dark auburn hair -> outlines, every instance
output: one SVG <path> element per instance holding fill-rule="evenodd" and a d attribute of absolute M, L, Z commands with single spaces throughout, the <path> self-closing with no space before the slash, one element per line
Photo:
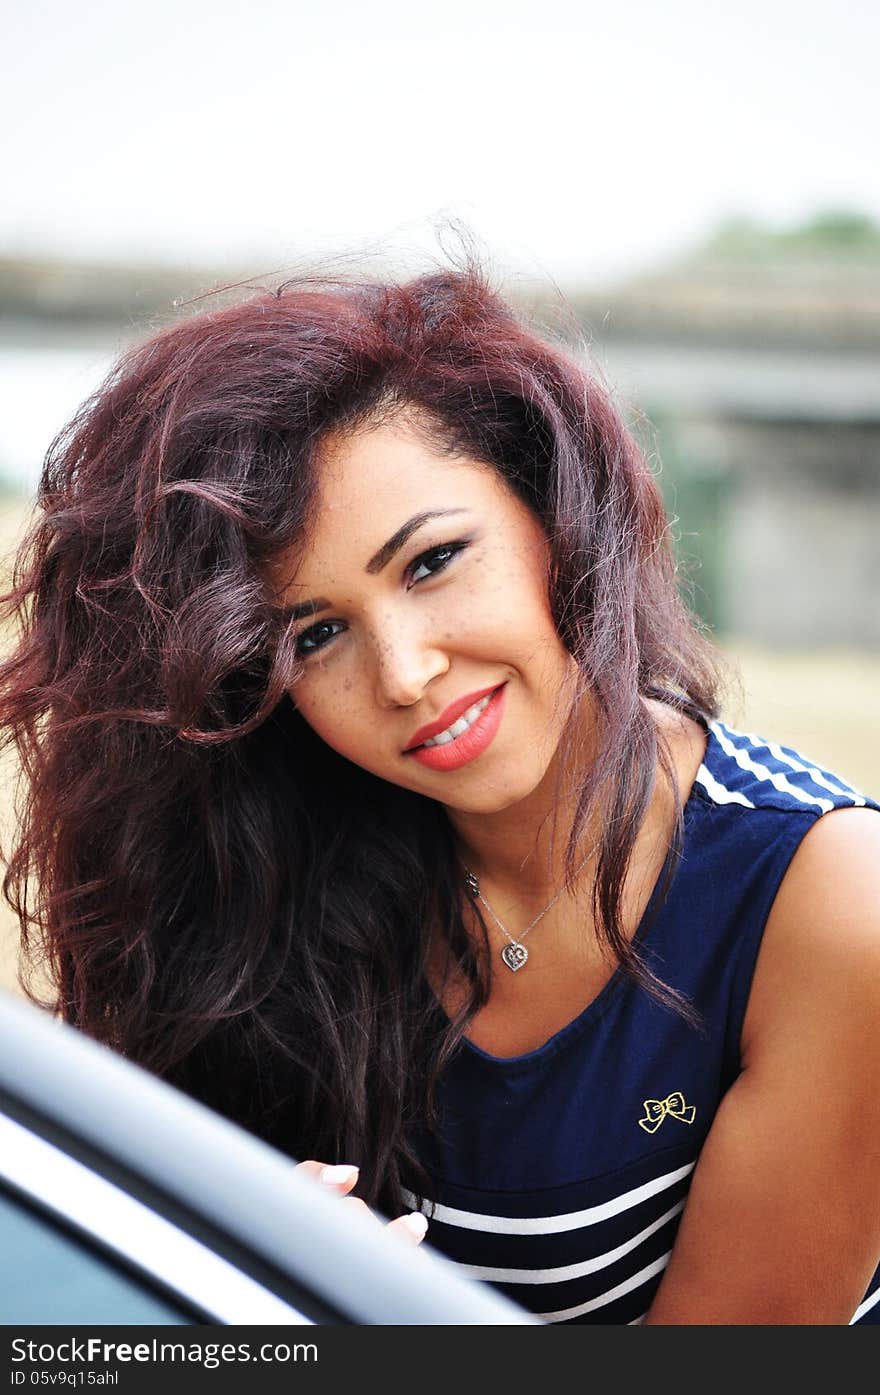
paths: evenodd
<path fill-rule="evenodd" d="M 653 790 L 657 762 L 675 780 L 646 697 L 705 720 L 717 713 L 718 659 L 680 599 L 662 499 L 644 456 L 603 387 L 571 351 L 514 313 L 474 260 L 405 280 L 309 276 L 184 316 L 131 350 L 48 450 L 34 522 L 18 554 L 5 612 L 19 621 L 18 645 L 0 667 L 0 721 L 22 769 L 17 832 L 3 885 L 33 962 L 46 969 L 62 1017 L 292 1154 L 360 1164 L 359 1195 L 389 1216 L 403 1210 L 403 1186 L 431 1193 L 412 1138 L 436 1120 L 436 1081 L 487 992 L 483 963 L 464 927 L 460 865 L 443 805 L 382 780 L 340 757 L 308 728 L 287 693 L 299 663 L 268 586 L 269 565 L 304 535 L 316 496 L 316 450 L 328 430 L 350 429 L 407 409 L 448 448 L 493 465 L 544 522 L 552 558 L 550 599 L 560 636 L 577 663 L 580 685 L 568 735 L 588 694 L 598 717 L 597 750 L 578 772 L 579 803 L 566 854 L 571 879 L 585 823 L 601 811 L 602 834 L 593 904 L 597 932 L 624 970 L 669 1007 L 696 1021 L 692 1006 L 656 977 L 621 929 L 620 899 L 629 856 Z M 440 929 L 472 987 L 471 999 L 450 1023 L 426 988 L 425 962 L 432 927 Z M 676 787 L 677 829 L 664 871 L 667 884 L 681 847 L 681 800 Z"/>

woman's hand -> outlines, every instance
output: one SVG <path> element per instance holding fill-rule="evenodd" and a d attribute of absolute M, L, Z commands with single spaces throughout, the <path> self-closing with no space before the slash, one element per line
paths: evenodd
<path fill-rule="evenodd" d="M 315 1179 L 329 1192 L 338 1195 L 345 1205 L 359 1209 L 374 1220 L 374 1214 L 363 1200 L 346 1195 L 356 1184 L 359 1171 L 358 1166 L 348 1165 L 329 1166 L 315 1160 L 306 1160 L 296 1164 L 296 1170 Z M 427 1229 L 427 1219 L 419 1212 L 412 1212 L 387 1223 L 387 1229 L 408 1243 L 417 1244 L 423 1239 Z"/>

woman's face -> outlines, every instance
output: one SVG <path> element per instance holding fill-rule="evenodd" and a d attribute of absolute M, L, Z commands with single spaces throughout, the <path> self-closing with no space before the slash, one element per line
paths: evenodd
<path fill-rule="evenodd" d="M 576 665 L 557 634 L 547 597 L 548 545 L 541 522 L 491 467 L 466 457 L 442 454 L 402 415 L 391 423 L 325 438 L 319 464 L 319 498 L 314 524 L 301 546 L 275 567 L 273 578 L 281 604 L 290 611 L 304 672 L 289 689 L 296 706 L 313 730 L 338 753 L 383 779 L 435 799 L 456 810 L 488 813 L 509 807 L 533 792 L 548 770 L 573 696 Z M 432 728 L 440 739 L 423 745 Z"/>

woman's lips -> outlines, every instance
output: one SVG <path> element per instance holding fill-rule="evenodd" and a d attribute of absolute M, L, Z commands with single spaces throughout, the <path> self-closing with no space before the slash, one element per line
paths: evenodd
<path fill-rule="evenodd" d="M 470 708 L 491 694 L 499 685 L 492 685 L 459 697 L 448 704 L 439 717 L 418 729 L 411 737 L 403 753 L 406 754 L 451 727 L 454 723 L 468 712 Z"/>
<path fill-rule="evenodd" d="M 483 753 L 494 738 L 502 719 L 506 690 L 506 682 L 495 691 L 484 710 L 462 735 L 443 745 L 426 747 L 421 745 L 405 753 L 428 768 L 439 771 L 454 770 L 470 762 Z"/>

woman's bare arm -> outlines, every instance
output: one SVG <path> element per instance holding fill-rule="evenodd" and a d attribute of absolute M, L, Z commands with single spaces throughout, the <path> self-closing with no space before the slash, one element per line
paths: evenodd
<path fill-rule="evenodd" d="M 880 818 L 875 811 L 855 808 L 835 811 L 819 819 L 798 848 L 772 908 L 757 963 L 743 1030 L 743 1071 L 722 1102 L 702 1152 L 672 1256 L 645 1323 L 654 1324 L 848 1324 L 880 1258 Z"/>

